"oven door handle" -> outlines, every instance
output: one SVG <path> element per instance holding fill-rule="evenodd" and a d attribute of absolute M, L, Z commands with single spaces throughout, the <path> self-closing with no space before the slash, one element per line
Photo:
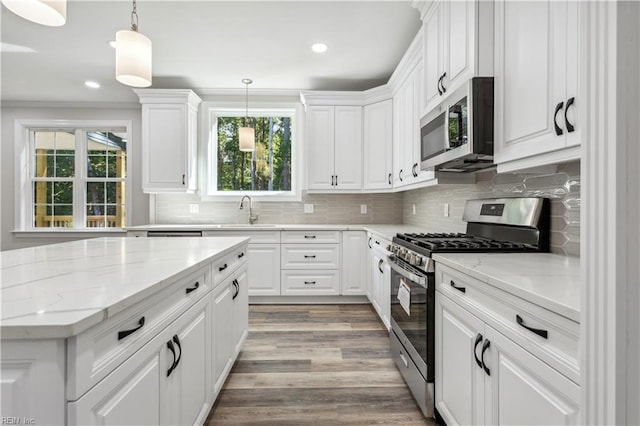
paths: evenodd
<path fill-rule="evenodd" d="M 391 269 L 402 276 L 423 287 L 427 289 L 427 280 L 425 276 L 420 276 L 409 271 L 401 267 L 397 264 L 395 260 L 395 255 L 394 257 L 388 256 L 389 262 Z"/>

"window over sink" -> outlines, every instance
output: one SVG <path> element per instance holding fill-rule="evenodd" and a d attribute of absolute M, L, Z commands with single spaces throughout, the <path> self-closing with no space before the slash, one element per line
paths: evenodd
<path fill-rule="evenodd" d="M 35 122 L 17 122 L 16 142 L 17 166 L 20 172 L 16 177 L 18 203 L 16 222 L 18 230 L 93 230 L 109 228 L 124 228 L 127 223 L 128 156 L 128 143 L 130 139 L 130 124 L 126 122 L 105 122 L 39 121 Z"/>
<path fill-rule="evenodd" d="M 202 198 L 211 199 L 238 197 L 247 194 L 265 201 L 288 199 L 299 197 L 298 191 L 296 158 L 298 149 L 296 135 L 296 107 L 288 108 L 259 108 L 249 109 L 246 125 L 255 129 L 255 152 L 244 152 L 239 150 L 239 128 L 245 126 L 245 108 L 209 108 L 208 130 L 209 136 L 207 154 L 205 193 Z"/>

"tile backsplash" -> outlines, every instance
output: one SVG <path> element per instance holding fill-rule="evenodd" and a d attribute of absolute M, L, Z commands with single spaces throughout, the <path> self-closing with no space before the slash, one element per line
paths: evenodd
<path fill-rule="evenodd" d="M 536 196 L 551 198 L 551 252 L 572 256 L 580 256 L 580 166 L 579 161 L 560 165 L 556 173 L 544 175 L 538 174 L 497 174 L 490 172 L 478 174 L 477 184 L 457 185 L 441 185 L 404 192 L 403 205 L 403 223 L 424 227 L 433 232 L 464 232 L 467 224 L 462 221 L 462 217 L 465 201 L 469 199 L 508 196 Z M 449 217 L 444 217 L 444 204 L 449 203 Z M 413 215 L 414 206 L 417 211 Z"/>
<path fill-rule="evenodd" d="M 388 194 L 309 194 L 303 191 L 302 202 L 253 202 L 253 211 L 259 216 L 258 223 L 273 224 L 367 224 L 374 223 L 383 224 L 402 223 L 402 193 Z M 240 197 L 235 201 L 202 202 L 198 194 L 157 194 L 155 198 L 156 224 L 179 223 L 248 223 L 248 209 L 238 209 Z M 190 213 L 189 204 L 199 204 L 199 213 Z M 314 213 L 304 213 L 304 204 L 313 204 Z M 361 207 L 364 203 L 368 213 L 361 214 Z"/>

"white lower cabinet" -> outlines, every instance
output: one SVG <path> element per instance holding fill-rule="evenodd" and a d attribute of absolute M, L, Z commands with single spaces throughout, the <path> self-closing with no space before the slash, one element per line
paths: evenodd
<path fill-rule="evenodd" d="M 127 424 L 146 425 L 203 423 L 209 410 L 210 387 L 207 381 L 211 357 L 210 330 L 211 303 L 209 297 L 204 297 L 93 388 L 76 401 L 68 403 L 68 423 L 87 425 L 118 425 Z"/>
<path fill-rule="evenodd" d="M 522 424 L 541 425 L 578 424 L 580 389 L 578 385 L 467 310 L 437 290 L 436 295 L 436 369 L 435 373 L 436 393 L 436 408 L 447 424 L 488 424 L 505 425 Z"/>
<path fill-rule="evenodd" d="M 369 271 L 368 276 L 370 280 L 368 295 L 369 299 L 380 318 L 388 330 L 390 329 L 390 312 L 391 308 L 390 303 L 391 270 L 387 258 L 387 253 L 386 248 L 390 243 L 374 234 L 370 234 L 370 239 L 368 239 L 368 244 L 371 248 L 369 258 Z"/>
<path fill-rule="evenodd" d="M 280 276 L 281 250 L 280 243 L 272 243 L 270 244 L 249 244 L 248 248 L 249 258 L 249 275 L 252 277 L 248 291 L 250 296 L 279 296 L 281 293 L 280 288 L 281 274 Z"/>
<path fill-rule="evenodd" d="M 367 253 L 366 248 L 367 234 L 363 231 L 342 231 L 342 268 L 341 295 L 367 295 L 366 284 L 366 277 Z"/>

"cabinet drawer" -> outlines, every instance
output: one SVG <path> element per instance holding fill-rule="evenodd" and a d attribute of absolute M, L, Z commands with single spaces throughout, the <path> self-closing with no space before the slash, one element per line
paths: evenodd
<path fill-rule="evenodd" d="M 209 268 L 205 267 L 183 278 L 144 301 L 133 306 L 68 340 L 67 351 L 68 378 L 66 391 L 68 400 L 76 400 L 90 388 L 101 380 L 177 317 L 211 290 L 211 285 Z"/>
<path fill-rule="evenodd" d="M 282 269 L 339 269 L 340 265 L 340 252 L 338 244 L 290 244 L 286 245 L 282 245 L 281 263 Z"/>
<path fill-rule="evenodd" d="M 301 296 L 310 295 L 339 295 L 340 283 L 339 271 L 335 270 L 282 270 L 282 283 L 281 287 L 282 295 L 297 295 Z"/>
<path fill-rule="evenodd" d="M 578 383 L 579 379 L 579 324 L 555 313 L 446 266 L 438 264 L 436 268 L 436 289 L 441 292 L 523 347 Z"/>
<path fill-rule="evenodd" d="M 246 261 L 247 257 L 247 246 L 243 246 L 242 248 L 235 250 L 220 260 L 213 263 L 212 267 L 213 283 L 214 288 L 219 284 L 235 270 L 237 269 L 240 264 Z"/>
<path fill-rule="evenodd" d="M 251 238 L 250 243 L 280 243 L 280 231 L 243 231 L 229 230 L 219 231 L 215 230 L 213 231 L 209 230 L 207 231 L 203 231 L 203 237 L 247 237 Z"/>
<path fill-rule="evenodd" d="M 340 243 L 340 231 L 283 231 L 281 236 L 282 238 L 282 243 L 307 243 L 311 244 L 318 243 Z"/>

